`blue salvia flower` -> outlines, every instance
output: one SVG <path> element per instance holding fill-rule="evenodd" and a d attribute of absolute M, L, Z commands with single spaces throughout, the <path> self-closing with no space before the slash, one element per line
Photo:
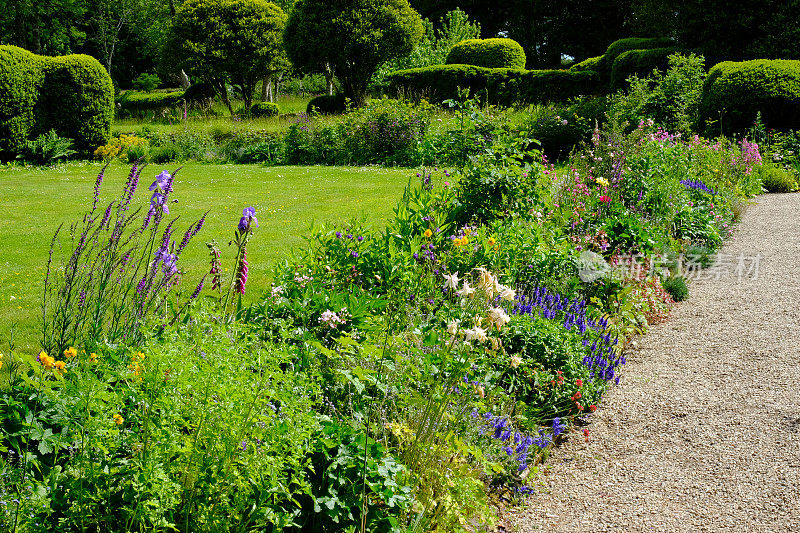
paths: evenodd
<path fill-rule="evenodd" d="M 713 195 L 718 194 L 712 189 L 711 189 L 699 179 L 695 180 L 688 180 L 681 180 L 680 183 L 687 189 L 691 189 L 706 192 Z"/>

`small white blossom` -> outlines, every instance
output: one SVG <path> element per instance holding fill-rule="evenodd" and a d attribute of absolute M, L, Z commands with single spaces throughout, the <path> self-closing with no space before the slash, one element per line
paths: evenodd
<path fill-rule="evenodd" d="M 468 282 L 465 280 L 463 283 L 462 288 L 458 291 L 457 292 L 458 295 L 464 297 L 470 297 L 470 298 L 474 295 L 475 291 L 475 289 L 469 286 Z"/>
<path fill-rule="evenodd" d="M 444 276 L 445 280 L 444 288 L 452 290 L 457 290 L 458 288 L 459 280 L 458 276 L 458 272 L 449 275 L 445 274 Z"/>
<path fill-rule="evenodd" d="M 507 324 L 510 320 L 510 318 L 505 312 L 502 308 L 494 307 L 489 310 L 487 318 L 487 322 L 491 325 L 495 325 L 499 331 L 503 325 Z"/>
<path fill-rule="evenodd" d="M 476 340 L 482 343 L 487 340 L 487 335 L 485 330 L 477 326 L 475 328 L 469 329 L 464 331 L 465 335 L 465 340 L 468 342 L 474 340 Z"/>

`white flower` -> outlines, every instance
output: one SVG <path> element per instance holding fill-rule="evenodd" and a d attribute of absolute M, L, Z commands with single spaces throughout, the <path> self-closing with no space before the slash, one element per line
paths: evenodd
<path fill-rule="evenodd" d="M 476 326 L 475 328 L 469 329 L 464 331 L 465 335 L 465 340 L 468 342 L 474 340 L 476 340 L 482 343 L 486 341 L 487 339 L 486 331 L 480 327 Z"/>
<path fill-rule="evenodd" d="M 458 331 L 458 327 L 460 323 L 460 320 L 456 319 L 455 319 L 448 323 L 447 327 L 447 331 L 450 335 L 454 336 L 456 335 Z"/>
<path fill-rule="evenodd" d="M 444 288 L 454 290 L 458 289 L 459 280 L 458 276 L 458 272 L 449 275 L 445 274 L 444 276 L 445 280 Z"/>
<path fill-rule="evenodd" d="M 495 325 L 499 331 L 505 323 L 506 325 L 510 320 L 510 318 L 505 312 L 502 308 L 494 307 L 488 311 L 487 322 L 491 325 Z"/>
<path fill-rule="evenodd" d="M 282 286 L 277 286 L 273 288 L 272 287 L 271 293 L 272 297 L 275 297 L 281 295 L 285 293 L 285 288 Z"/>
<path fill-rule="evenodd" d="M 462 287 L 457 293 L 459 296 L 466 297 L 470 297 L 470 298 L 474 295 L 475 291 L 475 289 L 470 287 L 467 281 L 465 280 Z"/>
<path fill-rule="evenodd" d="M 501 286 L 501 290 L 499 292 L 502 300 L 511 301 L 515 299 L 516 295 L 516 291 L 509 287 L 505 286 Z"/>
<path fill-rule="evenodd" d="M 521 364 L 522 360 L 518 355 L 515 355 L 511 357 L 510 365 L 512 368 L 516 368 Z"/>
<path fill-rule="evenodd" d="M 478 270 L 480 276 L 479 283 L 479 288 L 486 292 L 488 299 L 492 299 L 497 291 L 498 285 L 496 277 L 492 275 L 489 271 L 482 267 L 480 267 L 476 270 Z"/>

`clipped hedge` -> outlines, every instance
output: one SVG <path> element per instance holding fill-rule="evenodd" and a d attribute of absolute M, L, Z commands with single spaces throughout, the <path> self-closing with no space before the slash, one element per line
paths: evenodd
<path fill-rule="evenodd" d="M 86 55 L 72 55 L 56 57 L 39 56 L 14 46 L 0 46 L 0 157 L 7 158 L 17 154 L 26 141 L 52 129 L 60 136 L 73 139 L 77 150 L 86 153 L 107 142 L 113 117 L 113 85 L 109 75 L 96 59 Z"/>
<path fill-rule="evenodd" d="M 525 52 L 520 44 L 512 39 L 502 38 L 491 38 L 489 39 L 468 39 L 455 44 L 448 54 L 445 64 L 456 64 L 471 65 L 488 68 L 501 68 L 524 69 L 526 62 Z"/>
<path fill-rule="evenodd" d="M 250 111 L 250 116 L 254 118 L 261 118 L 279 116 L 279 107 L 277 104 L 269 102 L 257 102 L 251 106 Z"/>
<path fill-rule="evenodd" d="M 596 69 L 607 84 L 610 80 L 612 68 L 614 63 L 619 56 L 628 51 L 635 50 L 641 50 L 670 47 L 675 45 L 674 41 L 668 38 L 642 38 L 635 37 L 622 39 L 615 41 L 610 44 L 598 63 Z"/>
<path fill-rule="evenodd" d="M 324 114 L 336 114 L 346 112 L 346 97 L 342 94 L 337 94 L 333 95 L 319 95 L 308 102 L 306 111 L 309 115 L 313 112 Z"/>
<path fill-rule="evenodd" d="M 165 93 L 138 93 L 129 91 L 120 95 L 117 99 L 120 116 L 140 116 L 150 111 L 154 111 L 171 108 L 182 104 L 184 97 L 184 91 L 177 91 Z"/>
<path fill-rule="evenodd" d="M 715 122 L 708 126 L 708 133 L 712 134 L 737 132 L 745 129 L 752 125 L 759 110 L 765 127 L 781 130 L 800 128 L 800 60 L 765 60 L 761 59 L 741 62 L 723 62 L 716 65 L 710 70 L 704 85 L 700 111 L 702 120 Z"/>
<path fill-rule="evenodd" d="M 471 95 L 488 97 L 490 103 L 508 106 L 519 103 L 536 103 L 552 101 L 563 101 L 576 96 L 596 93 L 598 84 L 597 73 L 589 71 L 582 72 L 550 70 L 492 69 L 468 65 L 442 65 L 397 71 L 388 76 L 391 90 L 413 96 L 426 97 L 433 101 L 440 101 L 457 97 L 458 88 L 469 88 Z"/>
<path fill-rule="evenodd" d="M 633 75 L 644 76 L 649 74 L 655 69 L 666 71 L 669 65 L 669 56 L 675 53 L 689 53 L 686 50 L 678 47 L 661 48 L 634 50 L 627 51 L 619 55 L 612 65 L 610 84 L 612 90 L 616 90 L 625 86 L 627 78 Z"/>
<path fill-rule="evenodd" d="M 599 66 L 601 59 L 602 61 L 603 56 L 596 56 L 584 60 L 578 63 L 571 65 L 569 69 L 571 71 L 598 71 Z"/>

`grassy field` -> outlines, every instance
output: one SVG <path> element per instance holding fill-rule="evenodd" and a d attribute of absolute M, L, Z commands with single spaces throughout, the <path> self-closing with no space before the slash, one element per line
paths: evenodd
<path fill-rule="evenodd" d="M 269 284 L 270 267 L 302 242 L 312 223 L 343 222 L 364 215 L 373 225 L 383 225 L 413 173 L 410 169 L 338 167 L 265 167 L 250 165 L 208 165 L 188 163 L 177 174 L 171 199 L 178 199 L 178 204 L 171 204 L 171 214 L 181 216 L 176 224 L 178 239 L 189 224 L 210 210 L 205 226 L 182 256 L 180 266 L 186 273 L 184 280 L 193 286 L 208 269 L 208 252 L 204 243 L 215 238 L 223 251 L 223 267 L 230 268 L 234 252 L 228 245 L 244 207 L 254 206 L 260 224 L 248 248 L 250 271 L 247 297 L 255 300 Z M 12 324 L 17 348 L 32 351 L 37 347 L 40 300 L 50 240 L 58 225 L 78 219 L 91 204 L 93 186 L 100 163 L 76 163 L 51 169 L 11 167 L 0 169 L 0 331 L 0 351 L 6 351 Z M 107 170 L 101 193 L 101 204 L 117 197 L 125 182 L 129 168 L 116 163 Z M 144 207 L 149 201 L 148 187 L 163 166 L 150 166 L 144 170 L 134 203 Z"/>

